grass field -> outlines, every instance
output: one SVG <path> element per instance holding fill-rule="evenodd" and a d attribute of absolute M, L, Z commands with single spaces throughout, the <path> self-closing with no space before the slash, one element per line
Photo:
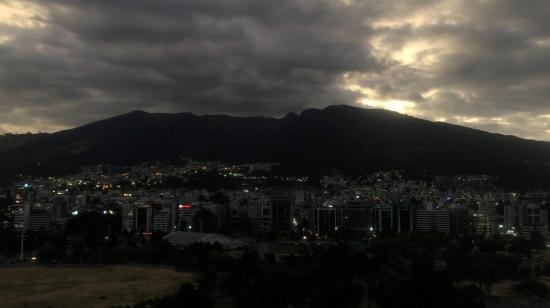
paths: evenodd
<path fill-rule="evenodd" d="M 193 279 L 192 274 L 188 273 L 177 272 L 171 269 L 121 266 L 120 267 L 80 268 L 43 268 L 39 267 L 19 268 L 0 268 L 0 307 L 46 308 L 48 305 L 54 308 L 87 307 L 108 307 L 112 305 L 125 305 L 134 303 L 161 295 L 174 294 L 182 283 Z"/>

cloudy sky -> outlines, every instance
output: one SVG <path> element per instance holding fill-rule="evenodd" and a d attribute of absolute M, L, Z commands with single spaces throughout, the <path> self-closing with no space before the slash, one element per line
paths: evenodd
<path fill-rule="evenodd" d="M 287 112 L 336 104 L 345 104 L 388 109 L 431 120 L 444 121 L 491 131 L 550 141 L 550 0 L 452 0 L 442 1 L 420 0 L 194 0 L 0 0 L 0 132 L 54 131 L 137 109 L 158 112 L 226 113 L 236 115 L 282 116 Z"/>

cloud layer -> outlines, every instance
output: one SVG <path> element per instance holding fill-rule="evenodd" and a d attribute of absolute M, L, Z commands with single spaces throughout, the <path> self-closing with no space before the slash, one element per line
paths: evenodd
<path fill-rule="evenodd" d="M 550 141 L 550 10 L 550 2 L 533 0 L 461 0 L 435 1 L 427 0 L 341 1 L 335 0 L 281 1 L 259 0 L 155 0 L 58 0 L 42 1 L 0 0 L 0 126 L 7 131 L 53 131 L 136 109 L 167 112 L 226 113 L 237 115 L 263 115 L 280 116 L 291 111 L 343 103 L 389 109 L 433 120 L 440 120 L 497 132 Z"/>

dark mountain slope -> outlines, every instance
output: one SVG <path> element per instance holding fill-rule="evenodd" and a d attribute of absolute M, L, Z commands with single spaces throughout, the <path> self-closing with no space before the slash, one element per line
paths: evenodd
<path fill-rule="evenodd" d="M 299 115 L 291 114 L 282 119 L 256 117 L 244 118 L 225 116 L 197 116 L 189 113 L 173 114 L 154 114 L 138 111 L 86 125 L 81 127 L 52 134 L 41 135 L 16 145 L 3 148 L 0 144 L 0 171 L 7 176 L 22 172 L 32 174 L 57 174 L 75 171 L 82 165 L 102 163 L 129 165 L 152 160 L 172 160 L 182 154 L 198 159 L 242 162 L 247 161 L 280 161 L 283 171 L 307 174 L 324 174 L 336 171 L 359 174 L 369 171 L 393 168 L 406 170 L 414 174 L 464 173 L 485 173 L 499 176 L 513 183 L 543 185 L 550 182 L 550 143 L 526 140 L 443 123 L 436 123 L 382 110 L 369 110 L 346 106 L 332 106 L 323 110 L 307 109 Z"/>

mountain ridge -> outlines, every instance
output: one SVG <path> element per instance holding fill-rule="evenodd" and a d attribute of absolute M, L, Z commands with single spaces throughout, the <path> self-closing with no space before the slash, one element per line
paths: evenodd
<path fill-rule="evenodd" d="M 497 134 L 451 124 L 425 120 L 381 109 L 366 109 L 344 105 L 336 105 L 321 109 L 310 108 L 298 113 L 290 113 L 281 118 L 259 117 L 237 117 L 225 115 L 197 115 L 190 113 L 150 113 L 139 110 L 94 122 L 75 128 L 38 136 L 4 147 L 0 136 L 0 175 L 11 177 L 17 174 L 44 175 L 64 174 L 74 172 L 83 165 L 100 164 L 129 165 L 151 160 L 174 160 L 182 155 L 201 160 L 220 160 L 232 162 L 260 161 L 277 161 L 281 163 L 281 172 L 304 174 L 327 174 L 333 172 L 360 174 L 374 170 L 395 169 L 427 174 L 480 173 L 497 176 L 512 182 L 546 185 L 550 182 L 550 143 Z"/>

